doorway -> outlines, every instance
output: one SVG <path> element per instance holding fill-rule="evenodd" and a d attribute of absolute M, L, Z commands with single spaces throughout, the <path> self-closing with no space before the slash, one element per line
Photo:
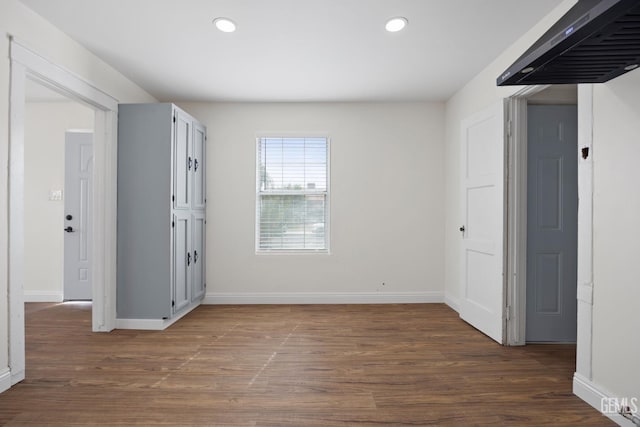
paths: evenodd
<path fill-rule="evenodd" d="M 23 290 L 25 268 L 27 257 L 24 245 L 25 234 L 24 221 L 24 147 L 25 93 L 27 80 L 31 79 L 89 107 L 94 110 L 95 126 L 93 186 L 92 209 L 94 213 L 92 247 L 94 263 L 91 274 L 93 294 L 92 331 L 110 331 L 115 327 L 116 273 L 116 223 L 117 117 L 118 101 L 61 67 L 49 61 L 11 38 L 10 43 L 11 74 L 10 83 L 10 122 L 8 171 L 9 185 L 9 225 L 0 226 L 0 237 L 7 239 L 9 248 L 7 268 L 9 313 L 9 365 L 12 385 L 25 379 L 24 295 Z"/>
<path fill-rule="evenodd" d="M 572 104 L 574 89 L 565 103 L 534 102 L 536 97 L 528 100 L 527 113 L 527 203 L 526 320 L 525 342 L 552 343 L 575 343 L 577 319 L 577 223 L 578 201 L 577 150 L 577 102 Z M 536 96 L 547 96 L 544 92 L 555 91 L 551 88 Z"/>
<path fill-rule="evenodd" d="M 87 158 L 87 148 L 76 154 L 85 158 L 67 159 L 67 143 L 70 136 L 93 134 L 95 111 L 27 78 L 25 96 L 24 152 L 24 250 L 29 256 L 25 263 L 23 288 L 25 302 L 58 302 L 70 299 L 91 299 L 91 293 L 73 294 L 73 287 L 69 288 L 70 283 L 82 281 L 85 285 L 90 285 L 88 264 L 90 255 L 89 243 L 91 220 L 90 201 L 92 182 L 90 171 L 82 171 L 81 159 L 91 167 L 92 157 Z M 74 233 L 64 232 L 67 225 L 65 218 L 68 204 L 79 199 L 81 192 L 85 193 L 82 210 L 74 209 Z M 85 259 L 83 269 L 69 275 L 74 259 Z M 84 222 L 81 228 L 78 221 Z"/>
<path fill-rule="evenodd" d="M 506 258 L 507 268 L 506 325 L 507 345 L 524 345 L 526 341 L 527 275 L 527 116 L 528 104 L 577 105 L 578 148 L 573 155 L 577 158 L 578 192 L 580 203 L 578 207 L 577 232 L 577 277 L 575 285 L 577 289 L 577 313 L 576 318 L 577 340 L 577 373 L 582 372 L 590 375 L 591 353 L 591 303 L 581 304 L 588 297 L 586 286 L 590 287 L 593 261 L 591 253 L 592 231 L 591 203 L 593 190 L 592 173 L 592 156 L 578 157 L 578 151 L 588 153 L 591 146 L 592 106 L 592 87 L 588 85 L 557 85 L 552 86 L 528 86 L 509 98 L 508 117 L 509 138 L 507 207 L 508 217 L 507 223 L 508 249 Z"/>

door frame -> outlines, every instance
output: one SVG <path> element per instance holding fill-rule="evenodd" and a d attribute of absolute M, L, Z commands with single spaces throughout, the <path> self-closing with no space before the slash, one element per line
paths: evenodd
<path fill-rule="evenodd" d="M 118 101 L 114 98 L 67 70 L 48 60 L 14 38 L 10 36 L 10 87 L 9 150 L 8 165 L 2 165 L 8 169 L 8 224 L 0 224 L 0 240 L 8 241 L 8 264 L 0 264 L 0 272 L 8 278 L 9 344 L 9 364 L 12 385 L 25 379 L 25 337 L 23 284 L 25 263 L 24 242 L 24 138 L 25 116 L 25 86 L 27 78 L 62 94 L 95 110 L 94 141 L 94 172 L 92 207 L 94 214 L 92 252 L 93 256 L 92 283 L 93 298 L 92 317 L 92 331 L 110 331 L 115 328 L 116 306 L 116 253 L 117 121 Z"/>
<path fill-rule="evenodd" d="M 507 236 L 508 241 L 507 260 L 507 320 L 506 325 L 507 345 L 524 345 L 526 326 L 526 296 L 527 176 L 527 98 L 550 86 L 528 86 L 508 98 L 508 160 L 506 166 L 508 170 L 507 191 Z M 593 85 L 582 84 L 578 86 L 578 152 L 587 148 L 589 153 L 587 158 L 578 157 L 578 250 L 577 294 L 578 304 L 577 327 L 576 377 L 591 379 L 592 340 L 593 264 L 592 252 L 593 244 L 593 153 L 592 145 L 593 110 Z"/>

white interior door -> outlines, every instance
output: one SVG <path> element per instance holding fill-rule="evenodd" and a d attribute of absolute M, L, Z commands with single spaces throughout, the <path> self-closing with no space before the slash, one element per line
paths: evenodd
<path fill-rule="evenodd" d="M 461 207 L 463 216 L 460 229 L 462 242 L 461 266 L 462 293 L 460 305 L 460 317 L 499 343 L 503 343 L 504 329 L 504 278 L 503 269 L 504 197 L 503 193 L 504 173 L 505 110 L 504 103 L 499 104 L 472 116 L 462 122 L 461 136 L 462 166 L 461 188 L 462 194 Z"/>
<path fill-rule="evenodd" d="M 65 174 L 64 265 L 64 300 L 92 300 L 91 270 L 91 240 L 92 214 L 91 209 L 93 162 L 93 134 L 86 132 L 67 132 L 65 136 Z"/>

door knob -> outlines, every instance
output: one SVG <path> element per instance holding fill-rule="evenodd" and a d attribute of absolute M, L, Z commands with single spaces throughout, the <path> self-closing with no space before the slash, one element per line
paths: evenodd
<path fill-rule="evenodd" d="M 460 231 L 464 233 L 466 229 L 464 225 L 463 225 L 459 228 L 459 232 Z"/>
<path fill-rule="evenodd" d="M 64 227 L 64 231 L 68 232 L 69 233 L 76 231 L 72 228 L 74 227 L 69 226 L 65 228 Z"/>

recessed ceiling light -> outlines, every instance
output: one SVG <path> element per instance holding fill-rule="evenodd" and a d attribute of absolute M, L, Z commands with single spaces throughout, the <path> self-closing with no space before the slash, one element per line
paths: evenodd
<path fill-rule="evenodd" d="M 627 66 L 623 69 L 626 71 L 630 71 L 634 69 L 639 67 L 640 64 L 632 64 Z"/>
<path fill-rule="evenodd" d="M 523 69 L 522 68 L 521 73 L 522 73 L 526 74 L 532 72 L 534 69 L 534 67 L 527 67 Z"/>
<path fill-rule="evenodd" d="M 391 32 L 396 32 L 400 31 L 405 28 L 405 27 L 408 23 L 407 19 L 403 17 L 395 17 L 390 19 L 386 22 L 385 27 L 386 31 Z"/>
<path fill-rule="evenodd" d="M 223 32 L 230 33 L 235 31 L 236 29 L 236 24 L 228 18 L 220 17 L 215 19 L 214 18 L 213 22 L 217 29 Z"/>

